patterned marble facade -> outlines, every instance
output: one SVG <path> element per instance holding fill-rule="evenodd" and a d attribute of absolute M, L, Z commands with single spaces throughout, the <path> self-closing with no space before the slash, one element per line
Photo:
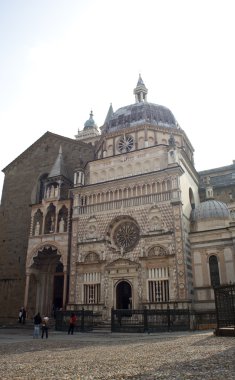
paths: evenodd
<path fill-rule="evenodd" d="M 163 307 L 169 303 L 199 310 L 213 309 L 213 285 L 235 282 L 235 202 L 235 163 L 221 170 L 217 169 L 198 173 L 194 166 L 194 151 L 191 143 L 169 109 L 147 101 L 148 91 L 140 75 L 135 91 L 135 103 L 121 108 L 114 112 L 111 104 L 103 126 L 99 130 L 93 118 L 93 112 L 73 140 L 50 134 L 51 144 L 54 140 L 54 154 L 39 163 L 37 175 L 29 171 L 34 184 L 31 188 L 31 214 L 28 218 L 28 230 L 24 231 L 28 247 L 21 253 L 25 258 L 25 270 L 21 303 L 25 305 L 30 314 L 40 311 L 44 313 L 51 313 L 53 309 L 77 310 L 83 307 L 100 313 L 104 320 L 110 319 L 110 308 L 134 309 Z M 48 134 L 35 144 L 40 149 L 47 146 Z M 3 195 L 2 209 L 8 200 L 6 186 Z M 11 176 L 11 164 L 5 170 L 6 178 Z M 33 145 L 28 154 L 34 154 Z M 227 177 L 223 182 L 225 172 Z"/>

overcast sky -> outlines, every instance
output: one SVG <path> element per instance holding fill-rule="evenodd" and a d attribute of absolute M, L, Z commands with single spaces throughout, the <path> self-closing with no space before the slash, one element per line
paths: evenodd
<path fill-rule="evenodd" d="M 103 125 L 110 103 L 112 103 L 114 110 L 134 102 L 133 90 L 136 85 L 140 72 L 148 91 L 148 101 L 166 106 L 172 111 L 181 127 L 187 134 L 195 150 L 195 164 L 197 171 L 231 164 L 235 157 L 234 141 L 235 133 L 234 117 L 235 67 L 235 39 L 234 0 L 83 0 L 0 0 L 0 124 L 1 128 L 0 151 L 0 162 L 1 170 L 5 167 L 47 131 L 73 138 L 78 129 L 82 129 L 92 108 L 97 126 Z M 0 194 L 4 177 L 1 172 L 0 177 Z"/>

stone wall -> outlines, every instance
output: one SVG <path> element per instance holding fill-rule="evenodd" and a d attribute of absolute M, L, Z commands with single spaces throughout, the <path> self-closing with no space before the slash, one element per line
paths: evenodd
<path fill-rule="evenodd" d="M 6 317 L 13 320 L 17 319 L 18 309 L 23 306 L 25 282 L 25 265 L 30 225 L 31 205 L 33 198 L 33 190 L 37 184 L 38 178 L 45 173 L 49 173 L 57 157 L 61 145 L 65 164 L 68 169 L 71 181 L 73 177 L 73 171 L 80 163 L 81 158 L 84 163 L 94 158 L 93 147 L 84 143 L 47 132 L 9 165 L 4 170 L 5 176 L 0 213 L 0 321 Z"/>

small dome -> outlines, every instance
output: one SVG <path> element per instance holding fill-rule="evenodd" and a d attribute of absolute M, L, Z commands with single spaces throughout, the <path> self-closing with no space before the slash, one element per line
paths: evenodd
<path fill-rule="evenodd" d="M 191 216 L 191 220 L 194 222 L 200 221 L 208 219 L 218 219 L 227 220 L 230 218 L 230 214 L 227 206 L 225 203 L 215 200 L 206 200 L 194 209 L 192 211 Z"/>
<path fill-rule="evenodd" d="M 84 129 L 97 128 L 97 127 L 93 118 L 93 113 L 91 110 L 90 117 L 84 124 Z"/>
<path fill-rule="evenodd" d="M 138 125 L 141 124 L 148 124 L 156 126 L 179 128 L 178 124 L 174 116 L 171 111 L 167 108 L 163 106 L 152 103 L 146 102 L 139 102 L 134 104 L 120 108 L 111 116 L 107 124 L 107 129 L 111 131 Z"/>

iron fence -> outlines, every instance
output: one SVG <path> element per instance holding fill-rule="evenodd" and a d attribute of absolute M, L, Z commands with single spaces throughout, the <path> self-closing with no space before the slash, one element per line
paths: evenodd
<path fill-rule="evenodd" d="M 68 330 L 71 313 L 75 314 L 77 319 L 74 331 L 81 331 L 81 332 L 94 330 L 93 329 L 93 311 L 89 310 L 87 310 L 81 309 L 83 310 L 67 311 L 56 311 L 55 326 L 55 330 L 61 331 L 65 331 Z"/>
<path fill-rule="evenodd" d="M 111 310 L 111 324 L 107 323 L 106 328 L 110 327 L 110 332 L 136 332 L 142 333 L 178 331 L 196 330 L 216 328 L 216 314 L 215 310 L 197 312 L 184 307 L 184 309 L 168 307 L 164 309 L 149 309 L 145 308 L 140 310 L 131 310 L 123 309 Z M 87 310 L 82 309 L 82 310 L 73 311 L 78 319 L 75 327 L 75 331 L 91 331 L 102 326 L 102 314 Z M 69 326 L 69 320 L 71 315 L 71 311 L 57 311 L 56 314 L 55 325 L 55 329 L 59 331 L 66 331 Z"/>
<path fill-rule="evenodd" d="M 214 310 L 201 311 L 203 310 L 199 311 L 192 311 L 191 314 L 191 328 L 194 330 L 203 330 L 212 329 L 216 328 L 216 311 Z"/>
<path fill-rule="evenodd" d="M 180 331 L 185 331 L 190 329 L 190 309 L 172 309 L 168 308 L 164 310 L 150 310 L 146 308 L 142 310 L 124 310 L 120 309 L 116 310 L 112 309 L 111 314 L 111 331 L 114 332 L 157 332 Z"/>
<path fill-rule="evenodd" d="M 235 284 L 230 284 L 232 285 L 224 285 L 214 288 L 217 323 L 217 333 L 218 331 L 218 334 L 220 329 L 229 328 L 233 329 L 235 335 Z"/>

